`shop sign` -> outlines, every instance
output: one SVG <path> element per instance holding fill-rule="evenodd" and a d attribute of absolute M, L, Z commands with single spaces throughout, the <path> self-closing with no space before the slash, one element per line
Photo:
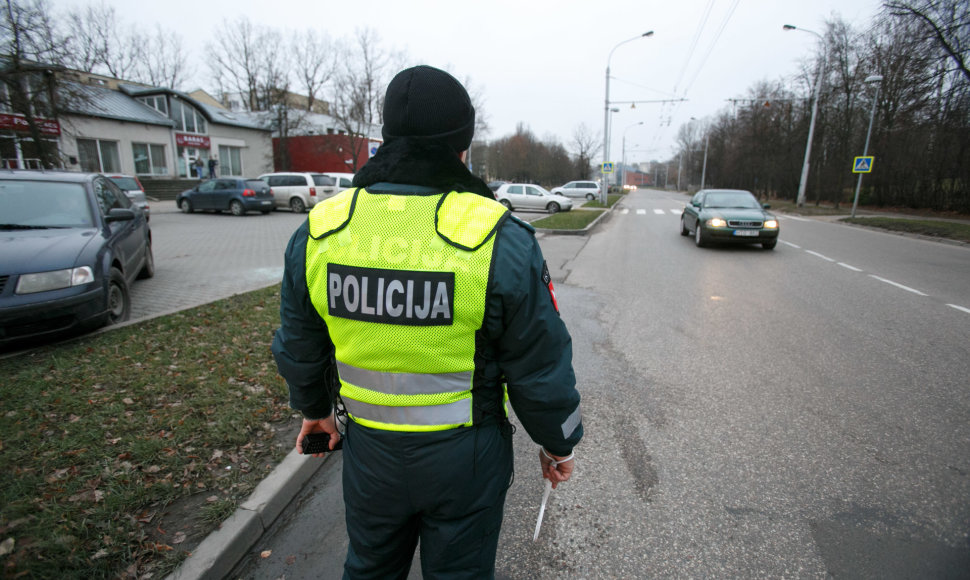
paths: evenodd
<path fill-rule="evenodd" d="M 25 132 L 30 130 L 26 119 L 23 115 L 11 114 L 0 114 L 0 129 L 8 129 Z M 39 118 L 35 118 L 34 121 L 38 126 L 41 133 L 47 135 L 60 135 L 61 132 L 58 120 Z"/>
<path fill-rule="evenodd" d="M 176 141 L 176 145 L 183 147 L 190 147 L 208 149 L 210 148 L 210 139 L 208 136 L 198 135 L 179 133 L 175 133 Z"/>

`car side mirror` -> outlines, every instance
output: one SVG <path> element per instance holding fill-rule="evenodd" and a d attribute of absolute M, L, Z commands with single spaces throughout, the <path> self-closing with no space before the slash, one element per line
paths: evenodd
<path fill-rule="evenodd" d="M 700 203 L 696 201 L 692 201 L 691 204 L 693 206 L 698 208 L 700 207 Z"/>
<path fill-rule="evenodd" d="M 135 219 L 135 214 L 133 210 L 125 208 L 111 208 L 106 217 L 106 222 L 110 223 L 118 221 L 129 221 Z"/>

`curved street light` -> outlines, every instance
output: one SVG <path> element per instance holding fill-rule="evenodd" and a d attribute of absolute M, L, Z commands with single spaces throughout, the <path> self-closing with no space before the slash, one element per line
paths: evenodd
<path fill-rule="evenodd" d="M 614 46 L 611 50 L 608 56 L 605 79 L 604 133 L 604 154 L 603 159 L 604 163 L 609 161 L 610 129 L 610 111 L 609 89 L 610 81 L 610 62 L 614 51 L 620 46 L 638 39 L 652 36 L 655 32 L 651 30 L 632 38 L 622 41 Z M 605 207 L 607 203 L 608 180 L 605 173 L 602 174 L 603 188 L 601 195 L 601 202 Z"/>
<path fill-rule="evenodd" d="M 827 65 L 827 51 L 825 46 L 824 39 L 820 34 L 811 30 L 801 28 L 788 24 L 783 25 L 783 30 L 796 30 L 808 33 L 814 35 L 822 42 L 823 52 L 823 61 L 817 77 L 813 102 L 811 118 L 804 159 L 796 202 L 797 207 L 804 207 L 807 182 L 809 170 L 809 163 L 814 132 L 819 98 L 824 70 Z"/>
<path fill-rule="evenodd" d="M 878 100 L 878 96 L 883 76 L 879 75 L 871 75 L 864 80 L 864 83 L 871 84 L 876 84 L 875 92 L 870 117 L 870 122 L 868 128 L 863 154 L 863 158 L 867 156 L 870 139 L 876 107 Z M 850 217 L 855 218 L 857 205 L 863 176 L 864 174 L 860 172 L 857 182 L 852 209 Z"/>

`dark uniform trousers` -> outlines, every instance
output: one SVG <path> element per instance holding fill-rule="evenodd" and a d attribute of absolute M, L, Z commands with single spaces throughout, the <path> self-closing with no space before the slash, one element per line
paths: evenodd
<path fill-rule="evenodd" d="M 425 579 L 492 578 L 506 494 L 512 476 L 513 456 L 511 435 L 504 436 L 498 424 L 420 433 L 405 433 L 371 429 L 350 421 L 344 446 L 343 481 L 347 528 L 350 542 L 344 573 L 344 579 L 406 579 L 419 537 L 422 574 Z"/>

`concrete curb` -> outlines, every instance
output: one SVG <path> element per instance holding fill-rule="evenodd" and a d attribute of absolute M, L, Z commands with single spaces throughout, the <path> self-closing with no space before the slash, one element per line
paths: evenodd
<path fill-rule="evenodd" d="M 580 230 L 570 229 L 566 230 L 556 229 L 547 229 L 533 226 L 537 231 L 546 234 L 569 235 L 586 235 L 606 216 L 612 212 L 613 208 L 617 206 L 621 200 L 606 209 L 589 224 L 584 228 Z"/>
<path fill-rule="evenodd" d="M 319 460 L 302 456 L 294 448 L 284 459 L 257 487 L 248 499 L 214 532 L 207 536 L 184 562 L 165 580 L 218 580 L 226 577 L 252 547 L 257 543 L 264 533 L 298 493 L 306 483 L 329 458 L 330 454 Z"/>

